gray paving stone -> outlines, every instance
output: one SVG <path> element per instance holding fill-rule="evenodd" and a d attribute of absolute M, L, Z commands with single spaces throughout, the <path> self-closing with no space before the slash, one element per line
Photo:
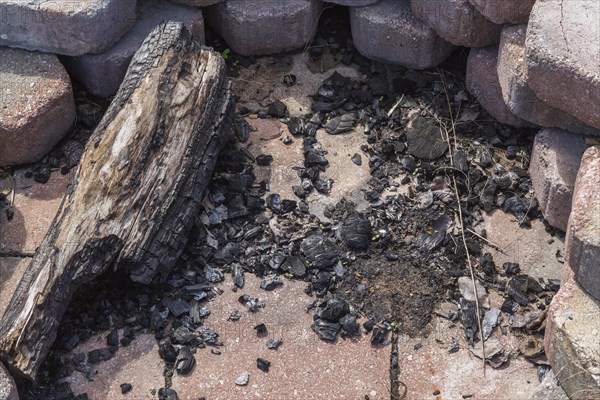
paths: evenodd
<path fill-rule="evenodd" d="M 426 24 L 437 32 L 442 38 L 451 43 L 458 46 L 473 47 L 483 47 L 499 43 L 502 27 L 488 20 L 475 9 L 468 0 L 411 0 L 411 8 L 414 14 Z"/>
<path fill-rule="evenodd" d="M 600 2 L 596 0 L 565 1 L 561 0 L 538 0 L 533 7 L 529 20 L 526 43 L 526 59 L 531 86 L 540 99 L 550 105 L 565 111 L 592 127 L 600 129 L 600 53 Z"/>
<path fill-rule="evenodd" d="M 534 141 L 529 171 L 536 196 L 544 217 L 550 225 L 566 232 L 569 216 L 571 211 L 574 186 L 582 156 L 587 147 L 585 137 L 558 129 L 544 129 L 537 134 Z"/>
<path fill-rule="evenodd" d="M 240 54 L 248 56 L 255 55 L 273 54 L 303 48 L 315 35 L 322 4 L 321 0 L 302 0 L 268 1 L 246 0 L 247 1 L 228 0 L 205 9 L 206 22 L 218 33 L 222 36 L 230 48 Z"/>
<path fill-rule="evenodd" d="M 499 48 L 497 72 L 504 100 L 510 111 L 516 116 L 540 126 L 561 128 L 573 132 L 588 135 L 600 135 L 600 131 L 585 124 L 566 112 L 550 106 L 540 100 L 530 86 L 529 77 L 525 60 L 526 52 L 525 45 L 527 24 L 519 25 L 506 25 L 503 29 Z"/>
<path fill-rule="evenodd" d="M 573 270 L 577 281 L 591 296 L 600 302 L 600 173 L 600 146 L 593 146 L 586 150 L 582 158 L 575 185 L 573 197 L 573 204 L 568 226 L 565 246 L 566 250 L 566 260 Z"/>
<path fill-rule="evenodd" d="M 161 0 L 146 0 L 139 3 L 136 23 L 113 47 L 101 54 L 90 54 L 74 57 L 65 57 L 63 61 L 70 74 L 81 83 L 85 89 L 96 96 L 107 97 L 116 93 L 125 75 L 131 59 L 143 41 L 155 26 L 166 19 L 183 22 L 186 27 L 197 41 L 204 43 L 204 21 L 201 9 L 171 3 Z"/>
<path fill-rule="evenodd" d="M 99 53 L 105 51 L 120 39 L 133 24 L 135 20 L 136 0 L 88 0 L 84 1 L 74 0 L 1 0 L 0 5 L 0 46 L 7 46 L 67 55 L 79 55 L 87 53 Z"/>
<path fill-rule="evenodd" d="M 350 16 L 353 40 L 356 48 L 366 57 L 385 63 L 396 64 L 416 69 L 424 69 L 437 66 L 447 58 L 455 48 L 452 44 L 444 40 L 432 29 L 427 26 L 412 13 L 409 0 L 382 0 L 375 4 L 364 7 L 354 7 L 350 9 Z"/>
<path fill-rule="evenodd" d="M 551 303 L 546 321 L 545 342 L 545 354 L 560 385 L 571 400 L 590 400 L 600 398 L 600 340 L 600 303 L 589 296 L 579 287 L 573 278 L 573 273 L 566 263 L 565 270 L 561 284 L 561 288 Z"/>
<path fill-rule="evenodd" d="M 75 108 L 72 89 L 70 80 L 63 66 L 55 55 L 4 47 L 0 48 L 0 166 L 35 162 L 42 158 L 70 129 L 75 119 Z"/>
<path fill-rule="evenodd" d="M 536 0 L 469 0 L 481 14 L 494 23 L 501 24 L 507 23 L 516 24 L 527 22 L 532 8 Z"/>
<path fill-rule="evenodd" d="M 466 86 L 470 93 L 477 98 L 482 107 L 499 122 L 516 127 L 531 127 L 533 125 L 513 115 L 505 104 L 498 78 L 497 69 L 498 46 L 490 46 L 482 48 L 472 48 L 468 56 L 466 76 Z"/>
<path fill-rule="evenodd" d="M 0 361 L 0 400 L 20 400 L 18 395 L 16 386 L 14 381 L 2 363 Z"/>

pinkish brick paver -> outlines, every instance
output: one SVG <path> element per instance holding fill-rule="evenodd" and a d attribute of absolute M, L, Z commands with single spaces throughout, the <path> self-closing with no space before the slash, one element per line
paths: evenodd
<path fill-rule="evenodd" d="M 565 246 L 566 250 L 566 261 L 574 271 L 575 279 L 583 288 L 586 292 L 600 302 L 600 184 L 600 146 L 593 146 L 586 150 L 583 155 L 575 184 L 575 188 L 573 196 L 573 204 L 568 226 Z"/>
<path fill-rule="evenodd" d="M 581 121 L 600 130 L 600 114 L 598 106 L 600 99 L 600 2 L 593 0 L 566 1 L 562 0 L 538 0 L 532 10 L 528 25 L 526 43 L 527 69 L 532 88 L 541 100 L 554 107 L 569 113 Z"/>
<path fill-rule="evenodd" d="M 600 348 L 598 344 L 600 340 L 600 303 L 589 296 L 576 282 L 573 271 L 566 263 L 560 290 L 553 298 L 546 320 L 545 343 L 545 353 L 559 383 L 571 400 L 588 400 L 600 398 Z"/>
<path fill-rule="evenodd" d="M 367 57 L 381 62 L 401 65 L 415 69 L 424 69 L 437 66 L 447 58 L 455 48 L 452 44 L 444 40 L 433 30 L 416 17 L 410 9 L 410 0 L 382 0 L 370 6 L 350 8 L 350 14 L 351 26 L 354 45 L 360 53 Z"/>
<path fill-rule="evenodd" d="M 50 225 L 57 211 L 71 181 L 72 175 L 62 175 L 56 170 L 45 185 L 34 182 L 32 178 L 25 178 L 20 172 L 17 177 L 14 204 L 12 208 L 14 216 L 9 222 L 4 212 L 0 214 L 0 254 L 30 254 L 34 253 L 43 240 Z M 12 189 L 11 179 L 0 180 L 0 189 Z"/>
<path fill-rule="evenodd" d="M 218 33 L 223 37 L 232 50 L 245 56 L 256 55 L 273 54 L 303 48 L 315 35 L 322 4 L 321 0 L 288 0 L 279 2 L 250 0 L 245 1 L 228 0 L 205 9 L 206 22 Z"/>
<path fill-rule="evenodd" d="M 481 14 L 491 21 L 497 24 L 502 24 L 506 23 L 517 24 L 527 22 L 532 8 L 536 0 L 469 0 Z"/>
<path fill-rule="evenodd" d="M 367 336 L 354 340 L 340 340 L 334 344 L 322 342 L 311 330 L 312 315 L 305 312 L 305 306 L 313 300 L 303 292 L 304 283 L 285 280 L 283 287 L 267 292 L 259 288 L 260 280 L 246 273 L 246 284 L 242 292 L 263 299 L 266 306 L 253 314 L 243 309 L 238 300 L 241 292 L 232 292 L 230 280 L 221 286 L 225 292 L 208 305 L 212 313 L 204 323 L 219 333 L 223 346 L 218 348 L 220 355 L 211 354 L 210 348 L 198 349 L 195 355 L 197 364 L 189 376 L 174 376 L 172 387 L 177 391 L 179 399 L 195 399 L 204 396 L 208 399 L 244 400 L 249 399 L 364 399 L 366 394 L 371 399 L 389 399 L 389 368 L 390 347 L 372 347 Z M 98 371 L 91 383 L 77 371 L 68 379 L 76 395 L 86 391 L 90 400 L 102 400 L 110 398 L 121 398 L 119 384 L 126 382 L 134 386 L 129 395 L 136 399 L 156 399 L 149 392 L 164 383 L 162 376 L 163 364 L 159 356 L 155 339 L 149 334 L 135 339 L 130 346 L 117 352 L 113 359 L 96 365 Z M 100 335 L 73 351 L 77 352 L 105 346 L 104 336 Z M 256 357 L 263 357 L 272 363 L 267 374 L 256 367 Z M 250 373 L 249 385 L 241 387 L 233 383 L 244 370 Z M 268 337 L 258 338 L 253 327 L 264 322 L 268 330 Z M 269 338 L 282 339 L 284 343 L 276 350 L 269 350 L 265 344 Z M 233 308 L 242 310 L 242 318 L 235 322 L 226 320 Z"/>
<path fill-rule="evenodd" d="M 412 12 L 427 25 L 436 31 L 442 38 L 451 43 L 458 46 L 473 47 L 483 47 L 493 45 L 498 43 L 500 39 L 500 34 L 502 27 L 488 20 L 475 9 L 468 0 L 448 0 L 444 1 L 434 0 L 410 0 Z"/>
<path fill-rule="evenodd" d="M 70 74 L 83 85 L 88 92 L 100 97 L 106 97 L 114 95 L 117 91 L 125 75 L 131 59 L 143 41 L 156 25 L 165 20 L 182 21 L 198 42 L 204 43 L 204 21 L 201 9 L 171 3 L 160 0 L 147 0 L 140 3 L 135 24 L 113 47 L 100 54 L 88 54 L 76 57 L 65 58 L 65 65 Z"/>
<path fill-rule="evenodd" d="M 525 44 L 527 28 L 526 24 L 519 25 L 508 25 L 503 28 L 499 50 L 497 71 L 504 101 L 511 112 L 516 116 L 530 122 L 541 126 L 561 128 L 576 133 L 591 135 L 600 135 L 600 130 L 595 129 L 579 121 L 573 116 L 566 112 L 548 105 L 539 99 L 531 87 L 526 61 L 526 51 Z"/>
<path fill-rule="evenodd" d="M 99 53 L 106 50 L 119 40 L 135 22 L 136 0 L 88 0 L 84 1 L 74 0 L 1 0 L 0 5 L 0 46 L 20 47 L 26 49 L 66 55 L 79 55 L 89 53 Z"/>
<path fill-rule="evenodd" d="M 493 117 L 500 122 L 509 125 L 516 127 L 531 127 L 533 125 L 513 115 L 505 104 L 498 78 L 497 70 L 498 46 L 492 46 L 483 48 L 474 48 L 470 50 L 467 64 L 466 79 L 466 86 L 470 93 L 475 96 L 483 108 Z"/>
<path fill-rule="evenodd" d="M 0 47 L 0 166 L 35 162 L 41 159 L 68 131 L 73 125 L 76 115 L 71 82 L 64 68 L 55 55 L 10 48 Z"/>
<path fill-rule="evenodd" d="M 549 224 L 561 230 L 566 231 L 570 213 L 575 182 L 582 156 L 587 147 L 585 137 L 558 129 L 546 129 L 541 131 L 536 135 L 533 147 L 529 171 L 535 192 L 541 211 Z"/>

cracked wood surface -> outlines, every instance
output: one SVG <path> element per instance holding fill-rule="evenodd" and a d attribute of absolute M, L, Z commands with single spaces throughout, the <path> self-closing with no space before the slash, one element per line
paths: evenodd
<path fill-rule="evenodd" d="M 163 22 L 148 36 L 134 57 L 121 88 L 89 141 L 68 194 L 64 198 L 47 234 L 23 276 L 0 323 L 0 354 L 12 371 L 29 378 L 34 378 L 56 336 L 56 331 L 72 295 L 78 286 L 91 280 L 111 267 L 125 269 L 134 281 L 148 283 L 164 279 L 182 252 L 206 187 L 210 179 L 220 150 L 228 137 L 233 109 L 224 63 L 220 55 L 195 43 L 181 23 Z"/>

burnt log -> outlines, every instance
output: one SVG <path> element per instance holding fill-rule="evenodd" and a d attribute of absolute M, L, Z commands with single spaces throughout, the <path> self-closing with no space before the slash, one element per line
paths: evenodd
<path fill-rule="evenodd" d="M 120 89 L 88 143 L 68 192 L 65 196 L 47 234 L 23 276 L 0 323 L 0 356 L 14 373 L 33 379 L 56 337 L 57 328 L 72 296 L 77 287 L 112 268 L 124 268 L 135 282 L 149 283 L 164 280 L 183 250 L 207 185 L 211 178 L 219 152 L 229 137 L 233 111 L 233 102 L 222 56 L 194 42 L 182 23 L 164 22 L 154 29 L 134 56 Z"/>

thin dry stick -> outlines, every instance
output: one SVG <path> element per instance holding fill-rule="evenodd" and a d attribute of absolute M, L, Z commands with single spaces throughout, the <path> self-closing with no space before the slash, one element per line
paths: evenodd
<path fill-rule="evenodd" d="M 469 228 L 466 230 L 480 239 L 484 241 L 489 245 L 493 247 L 497 250 L 506 255 L 508 255 L 501 247 L 493 242 L 490 241 Z"/>
<path fill-rule="evenodd" d="M 455 176 L 453 173 L 452 178 L 453 187 L 457 202 L 458 208 L 459 219 L 461 226 L 461 236 L 466 256 L 475 298 L 476 308 L 476 313 L 479 330 L 479 334 L 482 345 L 483 374 L 485 377 L 486 369 L 486 356 L 480 312 L 481 308 L 480 307 L 474 270 L 471 260 L 470 253 L 466 241 L 464 223 L 460 198 Z M 450 131 L 447 129 L 446 124 L 443 124 L 443 129 L 446 135 L 444 135 L 450 150 L 453 148 L 450 141 L 450 132 L 452 132 L 454 141 L 454 148 L 457 148 L 457 142 L 455 128 L 455 120 L 453 116 L 451 105 L 447 89 L 446 81 L 442 73 L 438 70 L 442 81 L 450 115 L 451 127 Z M 454 161 L 451 154 L 451 164 L 454 168 Z"/>

